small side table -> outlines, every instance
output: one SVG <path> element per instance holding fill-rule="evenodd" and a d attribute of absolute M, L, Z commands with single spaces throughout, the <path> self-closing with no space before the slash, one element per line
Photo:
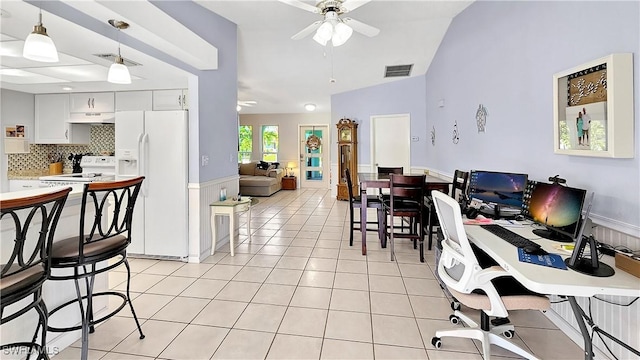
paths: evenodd
<path fill-rule="evenodd" d="M 212 242 L 211 255 L 214 254 L 216 247 L 216 215 L 228 216 L 230 220 L 229 224 L 230 250 L 231 256 L 234 256 L 235 239 L 235 214 L 248 213 L 247 224 L 247 230 L 250 242 L 251 240 L 251 231 L 250 227 L 251 217 L 251 207 L 252 199 L 249 197 L 243 197 L 240 201 L 228 199 L 224 201 L 215 202 L 210 204 L 211 210 L 211 218 L 210 220 L 212 236 Z"/>
<path fill-rule="evenodd" d="M 296 176 L 286 176 L 282 178 L 282 189 L 285 190 L 296 190 L 297 186 L 297 180 Z"/>

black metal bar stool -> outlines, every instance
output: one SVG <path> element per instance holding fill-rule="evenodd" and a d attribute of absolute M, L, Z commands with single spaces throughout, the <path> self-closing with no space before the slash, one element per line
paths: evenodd
<path fill-rule="evenodd" d="M 56 241 L 53 245 L 51 255 L 52 272 L 50 276 L 50 280 L 74 280 L 77 297 L 57 307 L 50 312 L 50 316 L 69 305 L 78 303 L 82 320 L 80 326 L 60 327 L 49 326 L 48 330 L 56 333 L 82 329 L 82 345 L 81 356 L 83 360 L 87 359 L 89 335 L 95 325 L 117 314 L 128 302 L 142 340 L 144 336 L 129 296 L 130 272 L 126 250 L 131 241 L 131 227 L 134 207 L 144 176 L 132 179 L 110 182 L 94 182 L 85 184 L 82 198 L 79 236 Z M 115 268 L 124 263 L 127 270 L 127 281 L 126 294 L 113 291 L 93 293 L 95 276 Z M 119 307 L 98 319 L 94 319 L 93 308 L 93 298 L 99 296 L 117 296 L 123 300 Z M 87 219 L 87 213 L 90 209 L 95 211 L 94 219 Z M 82 295 L 81 285 L 84 281 L 86 295 Z M 68 274 L 70 268 L 74 273 Z"/>
<path fill-rule="evenodd" d="M 13 250 L 6 260 L 3 255 L 0 273 L 0 324 L 4 324 L 25 314 L 33 308 L 38 314 L 38 322 L 33 336 L 30 342 L 18 342 L 0 345 L 1 350 L 17 348 L 21 357 L 26 354 L 21 353 L 26 350 L 27 360 L 37 351 L 39 359 L 49 359 L 46 344 L 46 334 L 48 319 L 47 309 L 42 297 L 42 285 L 49 276 L 51 263 L 50 254 L 55 230 L 62 210 L 71 188 L 67 188 L 57 191 L 33 196 L 9 199 L 0 201 L 0 209 L 3 228 L 6 226 L 15 234 L 13 238 L 14 243 Z M 5 315 L 5 309 L 19 302 L 23 303 L 20 308 Z M 30 297 L 34 298 L 29 302 L 22 302 Z M 41 330 L 40 343 L 36 341 Z"/>

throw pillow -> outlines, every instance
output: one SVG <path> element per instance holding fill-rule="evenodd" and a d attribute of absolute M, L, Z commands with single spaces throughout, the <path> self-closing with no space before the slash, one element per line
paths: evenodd
<path fill-rule="evenodd" d="M 268 171 L 269 170 L 265 169 L 264 170 L 257 167 L 255 170 L 255 176 L 268 176 Z"/>
<path fill-rule="evenodd" d="M 278 169 L 280 164 L 279 162 L 273 162 L 270 164 L 275 166 L 275 169 Z"/>
<path fill-rule="evenodd" d="M 269 166 L 269 163 L 267 162 L 261 161 L 257 164 L 257 168 L 263 170 L 267 170 Z"/>

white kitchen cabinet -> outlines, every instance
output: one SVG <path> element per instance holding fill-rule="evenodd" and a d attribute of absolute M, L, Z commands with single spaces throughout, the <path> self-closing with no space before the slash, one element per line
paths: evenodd
<path fill-rule="evenodd" d="M 104 113 L 114 112 L 114 103 L 115 97 L 113 92 L 102 92 L 98 93 L 78 93 L 70 94 L 70 113 L 85 113 L 87 112 Z"/>
<path fill-rule="evenodd" d="M 139 110 L 144 111 L 149 111 L 153 110 L 153 96 L 152 91 L 124 91 L 120 92 L 115 92 L 115 111 L 135 111 Z"/>
<path fill-rule="evenodd" d="M 188 91 L 185 89 L 177 89 L 173 90 L 153 90 L 153 110 L 184 110 L 188 109 Z"/>
<path fill-rule="evenodd" d="M 17 191 L 33 189 L 38 189 L 39 187 L 39 180 L 23 180 L 11 179 L 13 180 L 9 180 L 9 190 L 10 192 Z"/>
<path fill-rule="evenodd" d="M 89 144 L 91 139 L 91 129 L 90 124 L 71 124 L 67 122 L 70 116 L 69 107 L 70 103 L 69 94 L 45 94 L 43 95 L 35 95 L 35 138 L 34 142 L 37 144 Z"/>

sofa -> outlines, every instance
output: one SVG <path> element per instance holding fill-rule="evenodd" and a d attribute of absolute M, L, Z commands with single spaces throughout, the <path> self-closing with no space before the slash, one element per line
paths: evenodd
<path fill-rule="evenodd" d="M 241 195 L 254 196 L 270 196 L 281 189 L 281 181 L 285 173 L 283 169 L 277 168 L 278 165 L 260 161 L 254 161 L 249 163 L 239 164 L 239 187 Z"/>

